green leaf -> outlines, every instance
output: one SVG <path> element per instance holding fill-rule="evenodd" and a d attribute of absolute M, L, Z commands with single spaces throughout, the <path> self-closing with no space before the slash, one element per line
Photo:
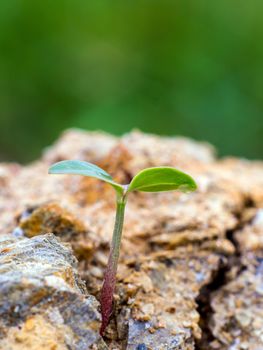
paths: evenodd
<path fill-rule="evenodd" d="M 197 186 L 193 178 L 186 174 L 174 168 L 170 167 L 156 167 L 152 168 L 148 168 L 141 171 L 133 178 L 128 188 L 128 192 L 134 191 L 151 192 L 169 191 L 176 190 L 184 192 L 190 192 L 196 190 Z"/>
<path fill-rule="evenodd" d="M 66 160 L 53 164 L 49 169 L 49 174 L 72 174 L 93 177 L 108 183 L 113 186 L 118 193 L 123 193 L 123 188 L 120 184 L 116 183 L 108 173 L 99 167 L 91 163 L 83 161 L 75 160 Z"/>

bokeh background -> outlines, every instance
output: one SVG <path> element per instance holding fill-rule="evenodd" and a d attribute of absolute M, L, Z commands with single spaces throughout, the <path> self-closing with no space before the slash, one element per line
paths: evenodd
<path fill-rule="evenodd" d="M 159 0 L 122 1 L 52 0 L 39 1 L 33 0 L 1 0 L 0 7 L 0 160 L 27 162 L 39 156 L 42 148 L 52 143 L 64 128 L 79 127 L 91 130 L 103 130 L 116 134 L 121 134 L 135 128 L 148 132 L 171 135 L 183 135 L 211 142 L 217 147 L 220 155 L 228 154 L 253 158 L 263 158 L 263 0 L 223 0 L 219 1 Z"/>

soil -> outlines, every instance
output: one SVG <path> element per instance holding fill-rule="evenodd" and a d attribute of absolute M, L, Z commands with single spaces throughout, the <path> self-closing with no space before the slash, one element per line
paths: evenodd
<path fill-rule="evenodd" d="M 218 159 L 212 146 L 183 138 L 160 137 L 135 131 L 120 138 L 101 133 L 90 133 L 78 130 L 69 130 L 35 162 L 27 166 L 11 163 L 0 164 L 0 225 L 2 286 L 0 290 L 0 350 L 43 349 L 52 350 L 69 349 L 76 350 L 93 349 L 166 350 L 170 349 L 227 350 L 259 350 L 263 348 L 263 162 L 232 158 Z M 174 166 L 192 175 L 198 184 L 198 190 L 190 194 L 171 192 L 154 194 L 146 193 L 131 193 L 127 206 L 120 262 L 118 271 L 114 313 L 104 338 L 100 337 L 98 331 L 100 320 L 97 303 L 107 260 L 114 219 L 115 203 L 114 193 L 110 186 L 94 179 L 77 176 L 47 175 L 47 169 L 52 163 L 66 159 L 79 159 L 92 162 L 105 169 L 118 181 L 125 184 L 140 170 L 146 167 L 163 165 Z M 16 315 L 13 311 L 22 303 L 26 312 Z M 55 275 L 58 280 L 52 288 L 46 285 L 46 279 L 52 281 Z M 58 298 L 61 288 L 66 290 L 64 299 Z M 36 290 L 40 289 L 43 293 L 36 299 Z M 57 253 L 60 257 L 58 265 L 55 258 Z M 55 320 L 49 314 L 57 315 Z M 48 307 L 45 301 L 49 297 Z"/>

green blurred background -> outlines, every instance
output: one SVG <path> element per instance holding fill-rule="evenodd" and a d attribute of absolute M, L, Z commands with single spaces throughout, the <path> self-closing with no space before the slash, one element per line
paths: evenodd
<path fill-rule="evenodd" d="M 1 0 L 0 7 L 0 160 L 15 160 L 27 162 L 39 156 L 42 148 L 52 143 L 64 128 L 79 127 L 91 130 L 99 129 L 118 134 L 137 128 L 147 132 L 172 135 L 183 135 L 211 142 L 218 148 L 220 155 L 230 154 L 252 158 L 263 158 L 263 1 L 245 0 L 198 1 L 178 0 L 102 1 L 70 0 Z"/>

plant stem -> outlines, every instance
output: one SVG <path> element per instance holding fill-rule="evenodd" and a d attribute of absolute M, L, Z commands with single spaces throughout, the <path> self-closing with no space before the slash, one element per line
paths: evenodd
<path fill-rule="evenodd" d="M 117 204 L 114 228 L 107 268 L 105 272 L 103 285 L 102 287 L 100 303 L 101 303 L 102 324 L 101 325 L 100 334 L 103 335 L 106 328 L 109 322 L 110 317 L 112 312 L 113 298 L 116 282 L 116 276 L 119 257 L 121 241 L 123 225 L 125 208 L 126 202 L 125 193 L 117 194 Z"/>

